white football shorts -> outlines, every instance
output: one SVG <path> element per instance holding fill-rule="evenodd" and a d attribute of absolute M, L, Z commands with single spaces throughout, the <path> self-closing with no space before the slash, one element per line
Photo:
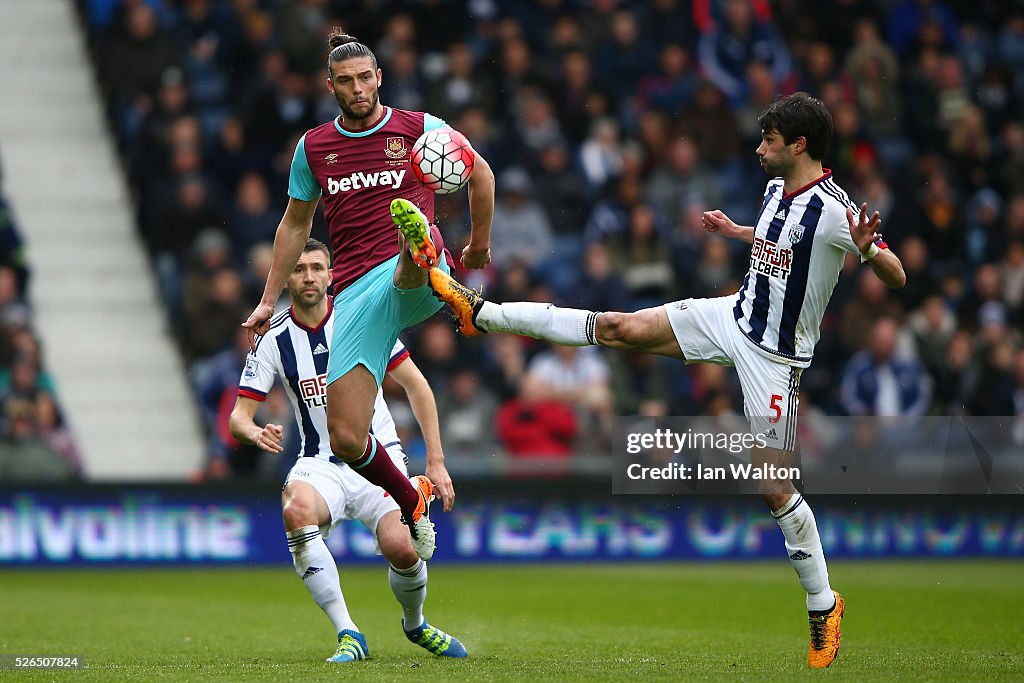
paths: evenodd
<path fill-rule="evenodd" d="M 400 510 L 395 500 L 380 487 L 371 483 L 346 465 L 335 464 L 321 458 L 309 457 L 299 457 L 286 477 L 285 486 L 292 481 L 301 481 L 311 484 L 326 502 L 331 515 L 331 523 L 320 527 L 322 535 L 325 539 L 344 519 L 359 520 L 375 537 L 378 523 L 387 512 Z M 404 453 L 398 444 L 387 447 L 387 452 L 401 472 L 408 476 Z"/>
<path fill-rule="evenodd" d="M 768 447 L 795 452 L 799 383 L 802 369 L 772 359 L 745 337 L 736 324 L 733 309 L 736 302 L 736 295 L 702 299 L 688 299 L 665 304 L 664 306 L 677 341 L 688 364 L 703 362 L 735 367 L 739 377 L 744 403 L 744 413 L 750 424 L 753 436 L 762 435 Z"/>

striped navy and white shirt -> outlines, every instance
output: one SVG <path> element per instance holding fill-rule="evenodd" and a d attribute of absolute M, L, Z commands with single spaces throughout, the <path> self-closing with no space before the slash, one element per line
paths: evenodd
<path fill-rule="evenodd" d="M 298 457 L 316 457 L 338 463 L 342 462 L 331 453 L 326 411 L 326 382 L 330 341 L 334 324 L 330 306 L 327 316 L 314 328 L 307 327 L 296 320 L 291 308 L 273 316 L 267 335 L 257 338 L 255 351 L 250 350 L 240 379 L 238 394 L 262 402 L 272 387 L 276 376 L 280 378 L 292 403 L 297 424 L 302 436 L 302 443 Z M 395 423 L 383 398 L 382 390 L 378 389 L 371 424 L 371 432 L 386 449 L 399 443 Z M 409 353 L 399 340 L 393 348 L 388 366 L 389 371 L 409 357 Z"/>
<path fill-rule="evenodd" d="M 857 214 L 859 209 L 832 179 L 830 170 L 824 168 L 824 174 L 814 182 L 789 194 L 784 193 L 782 177 L 768 181 L 763 203 L 756 222 L 748 272 L 745 276 L 734 307 L 734 314 L 739 330 L 765 354 L 780 362 L 799 367 L 810 366 L 814 348 L 819 338 L 822 318 L 843 266 L 846 253 L 861 254 L 850 234 L 846 213 L 848 206 Z"/>

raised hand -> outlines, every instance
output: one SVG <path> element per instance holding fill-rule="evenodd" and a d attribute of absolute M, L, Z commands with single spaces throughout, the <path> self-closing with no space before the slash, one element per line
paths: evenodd
<path fill-rule="evenodd" d="M 284 434 L 282 426 L 268 423 L 255 437 L 254 441 L 255 445 L 262 449 L 271 453 L 279 453 L 283 451 L 282 443 Z"/>
<path fill-rule="evenodd" d="M 452 508 L 454 503 L 455 497 L 454 485 L 446 468 L 443 463 L 428 460 L 425 475 L 433 482 L 435 489 L 435 493 L 440 496 L 443 504 L 443 508 L 445 512 L 449 512 Z"/>
<path fill-rule="evenodd" d="M 262 303 L 255 308 L 253 312 L 242 325 L 247 331 L 247 335 L 250 349 L 255 351 L 255 338 L 257 334 L 262 336 L 269 330 L 269 320 L 273 316 L 274 310 L 273 305 Z"/>
<path fill-rule="evenodd" d="M 725 237 L 735 239 L 739 239 L 747 242 L 751 242 L 753 238 L 753 228 L 744 226 L 739 226 L 728 217 L 725 213 L 717 209 L 703 212 L 702 217 L 702 225 L 707 232 L 718 233 Z"/>
<path fill-rule="evenodd" d="M 490 263 L 491 259 L 490 247 L 480 249 L 471 244 L 464 247 L 461 257 L 462 264 L 467 268 L 474 269 L 481 269 Z"/>
<path fill-rule="evenodd" d="M 862 203 L 859 214 L 855 221 L 853 211 L 848 207 L 846 211 L 851 237 L 861 253 L 866 253 L 874 242 L 882 238 L 881 233 L 877 231 L 881 223 L 880 213 L 876 210 L 869 218 L 867 214 L 867 203 Z"/>

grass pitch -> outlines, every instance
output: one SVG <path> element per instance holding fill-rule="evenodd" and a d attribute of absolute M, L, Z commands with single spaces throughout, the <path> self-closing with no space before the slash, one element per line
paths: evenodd
<path fill-rule="evenodd" d="M 807 629 L 802 592 L 788 563 L 476 567 L 432 566 L 427 611 L 429 621 L 459 636 L 471 652 L 468 661 L 437 660 L 406 641 L 400 630 L 400 615 L 382 568 L 342 570 L 342 582 L 352 614 L 368 639 L 372 660 L 339 666 L 322 662 L 335 649 L 332 628 L 287 565 L 271 569 L 92 570 L 82 571 L 0 571 L 0 654 L 79 654 L 87 658 L 87 671 L 0 672 L 0 679 L 90 681 L 133 680 L 207 681 L 356 680 L 481 680 L 675 681 L 704 680 L 983 681 L 1024 679 L 1024 633 L 1019 614 L 1024 601 L 1023 563 L 978 561 L 906 562 L 834 562 L 830 566 L 833 585 L 848 598 L 840 658 L 828 671 L 806 670 Z"/>

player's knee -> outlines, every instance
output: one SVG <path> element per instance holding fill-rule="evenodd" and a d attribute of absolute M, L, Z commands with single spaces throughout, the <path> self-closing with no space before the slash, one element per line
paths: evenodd
<path fill-rule="evenodd" d="M 392 544 L 387 548 L 382 547 L 382 553 L 392 566 L 398 569 L 407 569 L 415 565 L 419 558 L 410 542 L 406 541 L 404 542 L 396 542 Z"/>
<path fill-rule="evenodd" d="M 758 493 L 771 510 L 776 510 L 782 507 L 788 500 L 791 496 L 794 490 L 791 482 L 784 480 L 763 479 L 758 481 Z"/>
<path fill-rule="evenodd" d="M 334 454 L 344 460 L 349 461 L 356 459 L 365 451 L 367 440 L 367 434 L 359 434 L 347 424 L 330 424 L 329 430 L 331 449 Z"/>
<path fill-rule="evenodd" d="M 306 526 L 318 524 L 315 507 L 312 500 L 307 500 L 304 496 L 293 496 L 286 499 L 283 505 L 282 512 L 286 530 L 293 530 Z"/>
<path fill-rule="evenodd" d="M 397 569 L 406 569 L 415 565 L 419 558 L 414 549 L 407 529 L 399 520 L 398 512 L 385 516 L 378 527 L 378 541 L 382 555 Z"/>

